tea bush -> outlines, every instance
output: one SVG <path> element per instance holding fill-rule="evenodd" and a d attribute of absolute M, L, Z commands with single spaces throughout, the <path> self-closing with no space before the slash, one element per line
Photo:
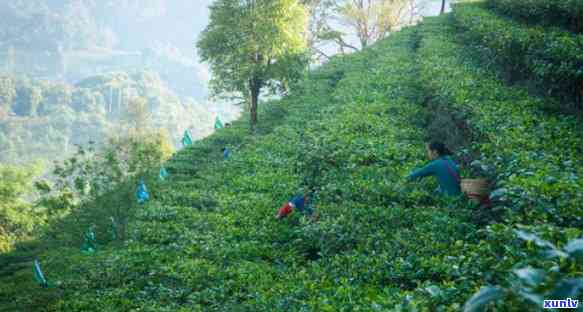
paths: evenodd
<path fill-rule="evenodd" d="M 493 8 L 502 13 L 534 24 L 538 23 L 549 26 L 560 26 L 575 32 L 579 33 L 583 32 L 583 2 L 576 0 L 525 0 L 521 1 L 505 0 L 488 0 L 488 4 Z"/>
<path fill-rule="evenodd" d="M 455 28 L 446 18 L 426 20 L 421 29 L 423 36 L 419 51 L 421 62 L 421 80 L 438 103 L 466 113 L 468 123 L 479 135 L 472 148 L 481 152 L 481 157 L 475 161 L 491 171 L 497 183 L 495 194 L 505 200 L 509 210 L 503 223 L 493 225 L 487 229 L 490 235 L 488 245 L 478 244 L 476 251 L 480 254 L 487 254 L 497 249 L 491 240 L 503 242 L 503 261 L 484 271 L 488 274 L 512 270 L 514 265 L 524 264 L 524 261 L 544 261 L 539 254 L 531 253 L 527 256 L 514 241 L 511 228 L 526 223 L 532 226 L 529 230 L 543 232 L 561 245 L 581 235 L 582 218 L 580 202 L 582 198 L 581 189 L 583 185 L 580 148 L 581 128 L 579 121 L 573 117 L 548 115 L 542 111 L 543 99 L 530 97 L 524 89 L 506 86 L 495 78 L 495 73 L 485 69 L 478 64 L 472 52 L 456 41 Z M 515 307 L 534 307 L 532 301 L 514 283 L 514 279 L 501 279 L 496 283 L 504 283 L 512 291 L 504 292 L 491 288 L 485 289 L 481 295 L 507 299 L 505 306 L 497 305 L 498 309 L 510 310 Z M 560 274 L 574 278 L 581 269 L 581 262 L 573 261 L 571 266 L 560 266 Z M 542 298 L 544 293 L 539 293 L 537 298 Z M 487 261 L 487 257 L 477 262 Z"/>
<path fill-rule="evenodd" d="M 501 63 L 504 69 L 510 72 L 512 80 L 528 79 L 537 82 L 539 88 L 550 94 L 560 96 L 568 105 L 568 102 L 581 104 L 583 100 L 583 49 L 583 35 L 578 35 L 558 29 L 533 26 L 527 26 L 497 15 L 489 10 L 481 3 L 463 3 L 456 4 L 453 13 L 457 25 L 462 29 L 464 38 L 473 42 L 482 50 L 487 51 L 488 57 Z"/>

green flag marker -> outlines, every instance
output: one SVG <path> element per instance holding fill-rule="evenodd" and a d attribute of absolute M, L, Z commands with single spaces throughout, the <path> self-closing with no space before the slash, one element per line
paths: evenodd
<path fill-rule="evenodd" d="M 118 234 L 117 225 L 114 218 L 112 216 L 111 219 L 111 224 L 112 238 L 113 240 L 117 240 Z"/>
<path fill-rule="evenodd" d="M 159 179 L 162 181 L 165 181 L 169 175 L 169 174 L 164 166 L 163 165 L 160 169 L 159 175 Z"/>
<path fill-rule="evenodd" d="M 35 260 L 34 263 L 33 269 L 35 278 L 36 280 L 42 288 L 48 288 L 48 283 L 40 267 L 40 264 L 38 260 Z"/>
<path fill-rule="evenodd" d="M 214 124 L 215 129 L 219 129 L 223 128 L 223 125 L 219 117 L 217 115 L 215 122 L 215 126 Z"/>
<path fill-rule="evenodd" d="M 93 254 L 96 250 L 97 249 L 95 241 L 96 240 L 96 236 L 94 232 L 92 227 L 91 227 L 85 232 L 84 237 L 85 241 L 81 247 L 82 252 L 87 255 L 89 255 Z"/>
<path fill-rule="evenodd" d="M 184 135 L 182 141 L 183 146 L 186 147 L 192 145 L 193 142 L 190 134 L 188 130 L 185 130 Z"/>

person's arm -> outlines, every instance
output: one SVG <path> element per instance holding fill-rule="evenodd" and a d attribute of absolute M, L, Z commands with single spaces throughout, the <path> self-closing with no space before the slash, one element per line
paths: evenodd
<path fill-rule="evenodd" d="M 408 177 L 409 180 L 421 179 L 422 178 L 433 175 L 436 173 L 435 168 L 435 162 L 433 161 L 429 163 L 429 164 L 422 168 L 414 170 Z"/>

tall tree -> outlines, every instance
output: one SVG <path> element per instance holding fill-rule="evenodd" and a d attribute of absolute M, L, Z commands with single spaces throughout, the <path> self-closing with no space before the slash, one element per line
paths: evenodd
<path fill-rule="evenodd" d="M 197 45 L 202 60 L 209 63 L 213 76 L 211 82 L 213 93 L 220 95 L 236 95 L 244 97 L 249 106 L 251 129 L 254 130 L 257 122 L 257 109 L 259 96 L 262 90 L 286 80 L 286 71 L 281 68 L 298 62 L 287 61 L 291 59 L 296 59 L 306 51 L 307 45 L 307 12 L 305 6 L 298 0 L 217 0 L 210 7 L 210 23 L 202 34 Z"/>
<path fill-rule="evenodd" d="M 440 15 L 444 14 L 446 5 L 446 0 L 442 0 L 441 8 L 440 11 Z"/>
<path fill-rule="evenodd" d="M 129 134 L 135 136 L 142 136 L 150 130 L 151 126 L 152 119 L 152 115 L 149 108 L 147 99 L 142 97 L 137 97 L 130 99 L 127 108 L 123 117 L 123 124 L 129 126 Z"/>
<path fill-rule="evenodd" d="M 394 31 L 405 25 L 415 23 L 419 13 L 420 2 L 416 0 L 305 0 L 311 6 L 311 25 L 317 26 L 310 29 L 315 33 L 316 42 L 334 42 L 342 53 L 347 49 L 354 50 L 364 48 Z M 357 38 L 360 45 L 352 43 L 353 36 Z M 320 50 L 315 50 L 316 54 L 321 54 Z"/>
<path fill-rule="evenodd" d="M 360 42 L 360 47 L 365 48 L 372 43 L 385 37 L 386 35 L 395 30 L 404 23 L 409 6 L 408 0 L 350 0 L 343 1 L 337 6 L 338 20 L 343 24 L 353 29 Z"/>

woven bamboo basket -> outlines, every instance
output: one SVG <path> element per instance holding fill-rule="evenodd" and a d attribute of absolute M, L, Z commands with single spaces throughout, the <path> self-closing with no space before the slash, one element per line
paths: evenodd
<path fill-rule="evenodd" d="M 483 199 L 488 197 L 490 193 L 490 188 L 489 183 L 487 179 L 461 179 L 461 188 L 462 192 L 468 196 L 471 200 L 479 204 Z"/>

